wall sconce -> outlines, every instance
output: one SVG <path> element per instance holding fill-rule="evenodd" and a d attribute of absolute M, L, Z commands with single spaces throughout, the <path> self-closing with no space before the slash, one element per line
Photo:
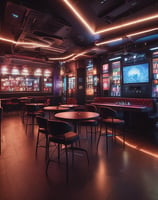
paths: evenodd
<path fill-rule="evenodd" d="M 18 68 L 15 67 L 11 70 L 11 74 L 14 75 L 19 75 L 20 73 Z"/>
<path fill-rule="evenodd" d="M 95 67 L 93 70 L 93 75 L 96 75 L 97 73 L 97 71 Z"/>
<path fill-rule="evenodd" d="M 42 76 L 42 70 L 39 68 L 35 70 L 34 73 L 35 76 Z"/>
<path fill-rule="evenodd" d="M 1 69 L 1 74 L 3 75 L 7 75 L 8 73 L 8 67 L 5 65 L 3 65 Z"/>
<path fill-rule="evenodd" d="M 29 70 L 27 68 L 23 68 L 21 74 L 25 76 L 28 76 L 29 74 Z"/>
<path fill-rule="evenodd" d="M 60 71 L 60 76 L 64 76 L 65 75 L 65 71 L 64 68 L 61 68 Z"/>
<path fill-rule="evenodd" d="M 51 71 L 47 69 L 45 69 L 44 74 L 45 77 L 50 77 L 51 75 Z"/>

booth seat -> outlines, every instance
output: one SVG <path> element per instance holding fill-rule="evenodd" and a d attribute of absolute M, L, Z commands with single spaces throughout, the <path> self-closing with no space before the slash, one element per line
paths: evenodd
<path fill-rule="evenodd" d="M 3 108 L 4 111 L 10 111 L 19 109 L 19 103 L 17 99 L 18 98 L 8 98 L 1 100 L 1 104 Z"/>
<path fill-rule="evenodd" d="M 134 98 L 116 97 L 95 97 L 93 101 L 93 103 L 123 103 L 129 105 L 139 105 L 147 107 L 147 112 L 136 112 L 133 110 L 129 113 L 128 111 L 124 112 L 124 116 L 127 126 L 131 128 L 131 127 L 145 131 L 149 130 L 151 128 L 155 127 L 156 123 L 158 120 L 158 103 L 156 99 L 150 98 Z"/>
<path fill-rule="evenodd" d="M 151 98 L 133 98 L 117 97 L 95 97 L 93 101 L 95 103 L 116 103 L 123 102 L 125 104 L 138 105 L 145 106 L 151 108 L 151 110 L 154 109 L 155 105 L 155 100 Z"/>
<path fill-rule="evenodd" d="M 19 100 L 19 97 L 12 97 L 8 98 L 2 98 L 1 100 L 1 104 L 3 108 L 3 110 L 9 112 L 7 111 L 12 111 L 21 109 L 26 102 L 26 100 Z M 30 98 L 30 102 L 37 103 L 43 103 L 47 105 L 58 105 L 62 103 L 61 98 L 61 96 L 56 96 L 58 97 L 54 96 L 26 96 Z"/>

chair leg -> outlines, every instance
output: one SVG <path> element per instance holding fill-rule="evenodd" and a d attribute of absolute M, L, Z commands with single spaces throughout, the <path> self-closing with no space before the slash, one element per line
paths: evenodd
<path fill-rule="evenodd" d="M 102 123 L 100 123 L 100 127 L 99 136 L 97 142 L 97 152 L 98 150 L 99 144 L 101 136 L 102 128 Z"/>
<path fill-rule="evenodd" d="M 58 160 L 60 163 L 60 144 L 58 144 Z"/>
<path fill-rule="evenodd" d="M 122 129 L 123 133 L 123 148 L 125 148 L 125 141 L 126 137 L 125 132 L 125 127 L 123 125 L 123 131 Z"/>
<path fill-rule="evenodd" d="M 38 131 L 36 144 L 36 152 L 35 153 L 37 157 L 37 153 L 39 141 L 39 131 Z"/>
<path fill-rule="evenodd" d="M 106 134 L 105 132 L 106 136 L 106 152 L 108 152 L 108 127 L 106 125 Z"/>
<path fill-rule="evenodd" d="M 46 140 L 45 147 L 45 158 L 47 161 L 48 157 L 48 135 L 46 133 L 45 138 L 45 142 Z"/>
<path fill-rule="evenodd" d="M 74 148 L 72 143 L 71 147 L 72 151 L 72 166 L 74 163 Z"/>
<path fill-rule="evenodd" d="M 29 116 L 27 116 L 26 119 L 26 134 L 27 134 L 29 123 L 29 119 L 30 121 Z"/>
<path fill-rule="evenodd" d="M 48 140 L 48 150 L 47 154 L 48 152 L 47 157 L 46 170 L 45 171 L 47 177 L 48 174 L 48 169 L 50 161 L 49 154 L 49 150 L 50 142 Z"/>
<path fill-rule="evenodd" d="M 98 150 L 100 139 L 102 135 L 103 124 L 101 122 L 100 126 L 100 130 L 99 135 L 97 142 L 97 152 Z M 106 152 L 108 152 L 108 128 L 106 125 L 105 129 L 105 133 L 104 136 L 106 136 Z"/>
<path fill-rule="evenodd" d="M 91 136 L 91 142 L 92 144 L 92 139 L 93 135 L 92 137 L 93 128 L 94 127 L 90 126 Z"/>
<path fill-rule="evenodd" d="M 68 160 L 68 152 L 67 145 L 65 145 L 65 149 L 66 157 L 66 181 L 68 184 L 69 178 L 69 170 L 68 165 L 69 167 Z"/>

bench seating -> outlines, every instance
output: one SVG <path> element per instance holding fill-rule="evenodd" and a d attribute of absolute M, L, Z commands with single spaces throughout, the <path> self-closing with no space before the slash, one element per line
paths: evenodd
<path fill-rule="evenodd" d="M 131 125 L 132 123 L 132 127 L 136 127 L 138 129 L 143 129 L 144 131 L 149 129 L 155 126 L 155 123 L 158 119 L 158 108 L 156 99 L 148 98 L 133 98 L 115 97 L 95 97 L 93 101 L 93 103 L 117 103 L 122 102 L 125 104 L 138 105 L 144 106 L 149 108 L 149 112 L 130 112 L 130 114 L 127 112 L 123 113 L 125 114 L 126 121 L 128 121 Z M 152 118 L 150 117 L 153 116 Z"/>
<path fill-rule="evenodd" d="M 2 97 L 1 102 L 1 104 L 3 108 L 3 110 L 9 112 L 7 111 L 12 111 L 21 109 L 22 105 L 26 103 L 25 100 L 20 101 L 18 97 L 11 97 L 9 98 L 5 98 L 3 99 Z M 30 102 L 33 103 L 45 103 L 47 105 L 58 105 L 62 103 L 62 101 L 61 96 L 26 96 L 30 98 Z"/>
<path fill-rule="evenodd" d="M 151 108 L 151 110 L 153 110 L 155 106 L 155 100 L 151 98 L 132 98 L 116 97 L 95 97 L 93 101 L 93 103 L 113 103 L 124 102 L 126 104 L 130 103 L 132 105 L 140 105 L 145 106 Z"/>

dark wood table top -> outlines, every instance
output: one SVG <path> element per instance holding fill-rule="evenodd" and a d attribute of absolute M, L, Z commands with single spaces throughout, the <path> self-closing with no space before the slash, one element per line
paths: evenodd
<path fill-rule="evenodd" d="M 43 110 L 48 111 L 65 111 L 70 109 L 67 107 L 53 106 L 47 106 L 43 108 Z"/>
<path fill-rule="evenodd" d="M 119 109 L 129 110 L 145 112 L 151 111 L 151 108 L 146 106 L 141 105 L 137 105 L 131 104 L 130 105 L 126 104 L 109 103 L 92 103 L 93 105 L 98 106 L 104 106 L 111 107 Z"/>
<path fill-rule="evenodd" d="M 33 99 L 31 97 L 19 97 L 18 100 L 22 100 Z"/>
<path fill-rule="evenodd" d="M 72 120 L 86 120 L 98 118 L 100 116 L 99 113 L 93 112 L 83 111 L 79 112 L 77 111 L 73 111 L 71 112 L 67 112 L 59 113 L 55 114 L 55 117 L 59 119 Z"/>
<path fill-rule="evenodd" d="M 60 107 L 64 107 L 73 108 L 80 106 L 77 104 L 61 104 Z"/>
<path fill-rule="evenodd" d="M 46 104 L 42 103 L 27 103 L 24 105 L 31 106 L 44 106 Z"/>

